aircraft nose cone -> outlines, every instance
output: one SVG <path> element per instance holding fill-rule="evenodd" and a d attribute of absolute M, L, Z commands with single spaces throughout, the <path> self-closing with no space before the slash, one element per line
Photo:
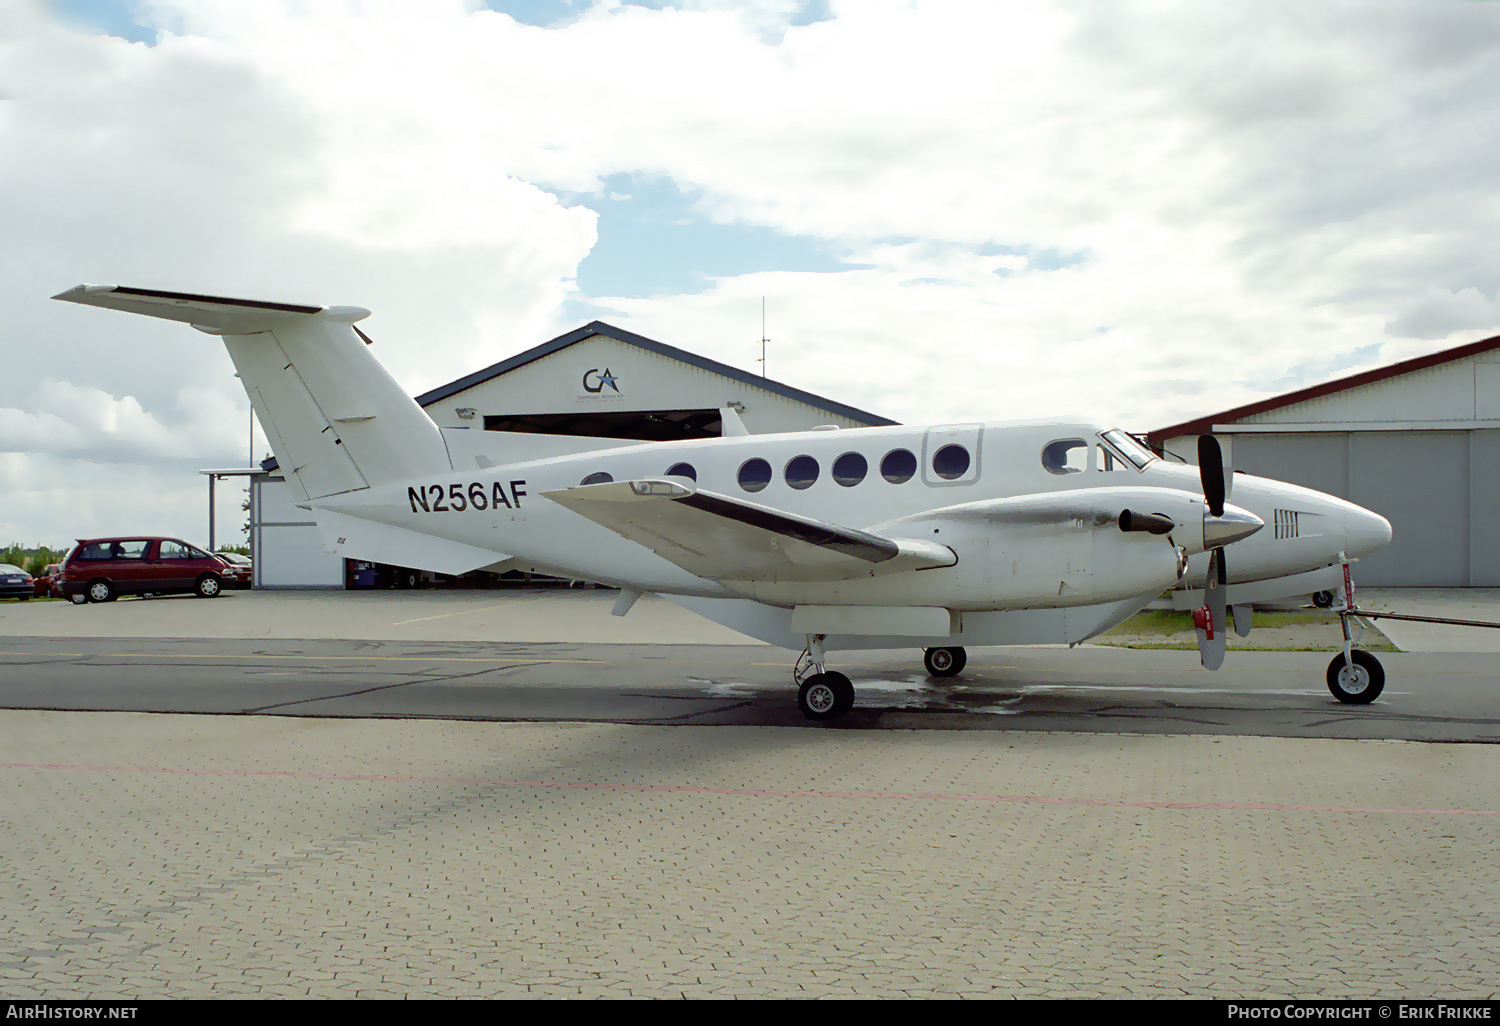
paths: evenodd
<path fill-rule="evenodd" d="M 1346 540 L 1346 555 L 1352 558 L 1377 551 L 1389 544 L 1392 539 L 1392 527 L 1387 519 L 1364 508 L 1355 506 L 1348 511 L 1345 518 Z"/>
<path fill-rule="evenodd" d="M 1225 503 L 1223 516 L 1215 517 L 1205 512 L 1203 519 L 1204 548 L 1209 549 L 1227 545 L 1250 536 L 1264 526 L 1264 521 L 1253 513 L 1245 509 Z"/>

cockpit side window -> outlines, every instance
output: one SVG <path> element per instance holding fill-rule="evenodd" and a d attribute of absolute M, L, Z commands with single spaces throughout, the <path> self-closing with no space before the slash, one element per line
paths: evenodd
<path fill-rule="evenodd" d="M 1157 458 L 1150 450 L 1125 432 L 1118 429 L 1112 429 L 1102 433 L 1102 438 L 1137 469 L 1143 469 L 1148 463 Z"/>
<path fill-rule="evenodd" d="M 1042 450 L 1041 462 L 1044 468 L 1050 473 L 1057 475 L 1079 473 L 1087 469 L 1089 460 L 1088 443 L 1080 438 L 1056 440 L 1048 443 Z"/>

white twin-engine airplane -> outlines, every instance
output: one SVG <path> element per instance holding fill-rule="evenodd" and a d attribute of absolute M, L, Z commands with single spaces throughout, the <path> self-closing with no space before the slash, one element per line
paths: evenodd
<path fill-rule="evenodd" d="M 1226 473 L 1217 441 L 1200 438 L 1200 469 L 1162 461 L 1123 431 L 1072 421 L 833 429 L 750 436 L 732 410 L 724 409 L 724 438 L 653 442 L 440 429 L 375 359 L 355 324 L 368 310 L 246 301 L 114 286 L 81 285 L 53 298 L 178 321 L 222 337 L 288 482 L 300 492 L 332 553 L 456 575 L 477 568 L 516 568 L 599 582 L 622 590 L 614 612 L 623 616 L 642 593 L 654 593 L 753 638 L 804 653 L 794 671 L 800 709 L 813 720 L 840 716 L 852 707 L 855 689 L 846 675 L 825 668 L 826 652 L 921 646 L 931 675 L 956 675 L 966 663 L 965 646 L 1081 642 L 1118 624 L 1179 583 L 1206 588 L 1196 616 L 1203 664 L 1215 670 L 1224 658 L 1226 584 L 1286 578 L 1375 552 L 1392 538 L 1386 519 L 1333 496 L 1270 480 Z M 1330 688 L 1345 702 L 1368 703 L 1383 685 L 1379 663 L 1347 646 L 1328 673 Z M 1249 634 L 1250 607 L 1234 606 L 1236 631 Z"/>

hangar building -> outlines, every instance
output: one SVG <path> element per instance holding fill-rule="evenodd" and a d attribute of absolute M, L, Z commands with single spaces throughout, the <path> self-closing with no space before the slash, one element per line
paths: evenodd
<path fill-rule="evenodd" d="M 896 422 L 596 321 L 415 398 L 442 429 L 510 431 L 651 441 L 722 435 L 721 409 L 732 409 L 751 434 L 801 430 L 831 424 L 844 428 L 890 425 Z M 267 473 L 252 476 L 250 522 L 256 587 L 343 588 L 350 578 L 344 560 L 325 552 L 307 512 L 298 508 L 273 459 L 263 465 Z"/>
<path fill-rule="evenodd" d="M 1150 443 L 1196 463 L 1196 435 L 1211 432 L 1219 437 L 1235 470 L 1306 486 L 1347 499 L 1387 517 L 1393 527 L 1392 545 L 1359 562 L 1355 583 L 1388 586 L 1500 586 L 1500 360 L 1499 336 L 1149 432 Z"/>

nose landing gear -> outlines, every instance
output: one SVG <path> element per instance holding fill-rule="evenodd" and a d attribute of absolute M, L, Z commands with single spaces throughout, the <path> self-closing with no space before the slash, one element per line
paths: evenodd
<path fill-rule="evenodd" d="M 1383 690 L 1385 679 L 1383 668 L 1377 658 L 1367 651 L 1355 649 L 1349 620 L 1355 609 L 1353 584 L 1349 560 L 1340 552 L 1344 578 L 1344 589 L 1339 597 L 1343 601 L 1337 608 L 1340 618 L 1343 636 L 1343 650 L 1330 662 L 1327 672 L 1327 685 L 1333 696 L 1344 704 L 1368 704 L 1374 701 Z M 1315 595 L 1314 602 L 1322 606 Z"/>

